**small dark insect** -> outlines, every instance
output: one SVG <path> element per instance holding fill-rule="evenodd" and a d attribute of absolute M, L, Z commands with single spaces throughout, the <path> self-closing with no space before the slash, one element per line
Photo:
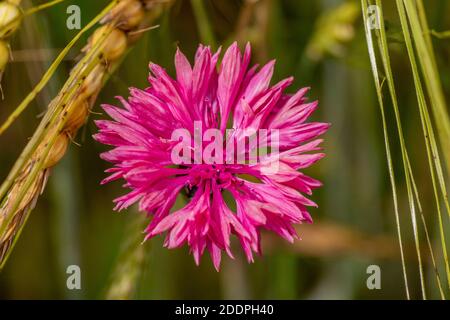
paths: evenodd
<path fill-rule="evenodd" d="M 194 196 L 198 188 L 199 187 L 194 186 L 190 187 L 189 186 L 185 186 L 184 189 L 184 191 L 188 199 L 192 198 Z"/>

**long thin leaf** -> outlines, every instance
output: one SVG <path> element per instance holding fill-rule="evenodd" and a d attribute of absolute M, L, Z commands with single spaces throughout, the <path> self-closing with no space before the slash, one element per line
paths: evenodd
<path fill-rule="evenodd" d="M 444 181 L 444 173 L 441 164 L 436 141 L 434 135 L 434 131 L 432 127 L 424 93 L 420 77 L 416 59 L 413 47 L 411 40 L 411 36 L 404 7 L 402 0 L 397 0 L 397 6 L 401 22 L 407 50 L 411 65 L 414 80 L 423 132 L 425 140 L 427 155 L 430 171 L 438 216 L 441 242 L 445 264 L 445 268 L 447 276 L 447 282 L 450 289 L 450 270 L 446 245 L 445 233 L 444 233 L 442 216 L 440 202 L 435 173 L 435 169 L 440 181 Z M 440 185 L 443 198 L 447 211 L 450 210 L 445 183 Z"/>
<path fill-rule="evenodd" d="M 395 175 L 387 126 L 385 111 L 382 92 L 382 84 L 379 76 L 375 51 L 373 43 L 372 34 L 370 27 L 370 22 L 367 14 L 368 2 L 365 0 L 361 0 L 365 31 L 370 61 L 376 89 L 376 91 L 381 113 L 383 130 L 387 160 L 390 180 L 392 191 L 397 232 L 399 243 L 400 253 L 406 293 L 407 299 L 410 299 L 410 294 L 406 266 L 406 262 L 404 252 L 400 220 L 397 190 L 395 179 Z"/>
<path fill-rule="evenodd" d="M 415 2 L 410 0 L 403 0 L 411 30 L 412 37 L 418 54 L 418 60 L 424 77 L 427 90 L 431 103 L 431 109 L 433 113 L 442 150 L 445 150 L 444 155 L 446 162 L 448 173 L 450 173 L 450 148 L 450 121 L 441 82 L 437 68 L 431 44 L 431 40 L 428 40 L 429 34 L 428 30 L 425 30 L 421 23 Z M 422 24 L 427 22 L 424 20 L 425 15 L 422 9 Z"/>
<path fill-rule="evenodd" d="M 409 158 L 404 137 L 400 115 L 397 96 L 391 67 L 386 34 L 384 23 L 381 0 L 376 0 L 376 4 L 378 9 L 380 27 L 377 31 L 378 35 L 378 42 L 381 57 L 388 87 L 391 98 L 393 109 L 395 116 L 396 123 L 401 152 L 402 156 L 403 168 L 405 175 L 405 180 L 413 230 L 415 244 L 419 267 L 419 274 L 420 278 L 422 295 L 423 299 L 426 299 L 425 284 L 422 259 L 420 249 L 420 239 L 418 231 L 416 210 L 412 186 L 412 178 L 410 174 L 409 162 Z"/>

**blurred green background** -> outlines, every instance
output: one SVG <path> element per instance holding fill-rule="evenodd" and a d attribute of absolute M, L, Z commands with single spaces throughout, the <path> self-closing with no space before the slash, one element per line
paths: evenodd
<path fill-rule="evenodd" d="M 94 111 L 100 112 L 99 103 L 115 103 L 114 96 L 127 96 L 128 87 L 147 87 L 148 61 L 153 60 L 173 73 L 173 57 L 178 45 L 192 61 L 199 42 L 207 41 L 214 46 L 226 46 L 236 39 L 241 45 L 250 40 L 253 47 L 253 62 L 262 64 L 273 58 L 277 60 L 274 82 L 293 74 L 296 80 L 290 90 L 304 86 L 311 86 L 310 98 L 320 100 L 319 109 L 313 117 L 333 124 L 325 138 L 326 158 L 306 171 L 310 174 L 325 183 L 312 197 L 320 206 L 310 210 L 316 223 L 297 227 L 303 240 L 291 245 L 265 233 L 263 239 L 264 255 L 249 266 L 236 246 L 236 261 L 224 256 L 221 273 L 215 271 L 206 254 L 198 268 L 186 247 L 169 251 L 162 247 L 162 236 L 147 242 L 141 247 L 143 254 L 136 267 L 139 271 L 134 298 L 143 299 L 338 299 L 404 299 L 405 294 L 395 226 L 392 198 L 387 171 L 381 122 L 367 51 L 359 1 L 322 0 L 318 1 L 280 0 L 206 0 L 202 2 L 206 19 L 196 11 L 189 0 L 176 0 L 172 8 L 159 19 L 159 28 L 146 33 L 111 77 L 98 99 Z M 112 200 L 123 192 L 120 182 L 99 186 L 108 165 L 97 156 L 106 148 L 90 138 L 96 130 L 92 120 L 105 116 L 93 113 L 88 123 L 79 133 L 65 158 L 53 171 L 49 185 L 32 214 L 5 268 L 0 275 L 0 299 L 51 299 L 75 298 L 104 299 L 115 271 L 136 249 L 132 246 L 125 250 L 125 257 L 119 257 L 125 242 L 139 243 L 143 238 L 136 208 L 119 213 L 112 212 Z M 11 42 L 14 59 L 3 76 L 2 85 L 5 97 L 0 103 L 0 121 L 4 120 L 39 79 L 59 52 L 78 32 L 66 29 L 66 7 L 71 4 L 80 5 L 83 27 L 107 4 L 106 0 L 79 0 L 65 2 L 27 18 Z M 416 177 L 433 239 L 438 245 L 435 210 L 432 205 L 433 198 L 410 69 L 393 1 L 383 1 L 395 81 L 396 79 L 402 119 Z M 85 42 L 86 36 L 71 52 L 49 84 L 32 105 L 0 139 L 0 179 L 3 180 L 37 125 L 50 100 L 57 94 Z M 419 299 L 419 280 L 404 187 L 399 169 L 398 185 L 412 296 Z M 431 29 L 450 30 L 450 0 L 434 0 L 425 2 Z M 445 92 L 450 94 L 450 40 L 435 40 L 435 47 Z M 72 292 L 66 288 L 66 267 L 73 264 L 81 266 L 82 290 Z M 366 285 L 368 265 L 380 265 L 382 280 L 382 290 L 369 290 Z M 431 298 L 438 298 L 435 278 L 428 256 L 424 254 L 428 292 Z M 400 156 L 397 139 L 392 138 L 394 161 L 400 169 Z M 24 1 L 25 8 L 43 1 Z M 389 131 L 394 133 L 394 122 L 389 120 Z M 442 259 L 440 250 L 436 250 L 438 262 Z M 393 119 L 388 101 L 388 118 Z"/>

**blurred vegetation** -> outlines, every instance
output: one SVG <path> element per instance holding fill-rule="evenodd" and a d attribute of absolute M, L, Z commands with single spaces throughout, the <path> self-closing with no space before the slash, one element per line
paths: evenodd
<path fill-rule="evenodd" d="M 78 135 L 64 159 L 52 172 L 50 184 L 31 216 L 5 268 L 0 275 L 0 298 L 58 298 L 102 298 L 121 295 L 120 288 L 111 291 L 110 283 L 123 270 L 134 281 L 132 297 L 142 299 L 217 299 L 221 298 L 294 299 L 404 299 L 405 294 L 380 114 L 368 55 L 360 1 L 327 0 L 313 1 L 283 0 L 177 0 L 172 8 L 159 21 L 159 28 L 147 32 L 115 72 L 98 98 L 95 112 L 100 112 L 99 103 L 115 103 L 114 96 L 127 96 L 128 87 L 147 87 L 148 61 L 159 63 L 173 74 L 173 57 L 178 45 L 192 60 L 199 42 L 225 46 L 237 39 L 241 45 L 250 40 L 254 49 L 253 62 L 261 64 L 272 58 L 277 59 L 274 82 L 293 74 L 296 80 L 291 90 L 303 86 L 311 86 L 310 99 L 319 99 L 320 106 L 314 117 L 333 124 L 325 138 L 326 158 L 307 172 L 325 183 L 313 196 L 320 208 L 310 210 L 316 223 L 297 227 L 303 240 L 290 245 L 268 234 L 263 240 L 264 255 L 248 266 L 236 247 L 236 260 L 224 258 L 222 270 L 217 274 L 207 256 L 197 268 L 187 248 L 168 250 L 162 247 L 162 238 L 155 238 L 138 249 L 127 249 L 140 234 L 135 231 L 140 215 L 134 208 L 122 213 L 112 212 L 112 199 L 123 192 L 120 183 L 100 186 L 107 165 L 97 155 L 106 149 L 90 137 L 96 130 L 92 120 L 104 117 L 95 113 Z M 37 82 L 56 56 L 78 31 L 66 29 L 67 5 L 76 4 L 81 7 L 83 25 L 87 24 L 109 1 L 68 0 L 24 19 L 22 27 L 11 40 L 13 60 L 6 69 L 1 82 L 5 97 L 0 103 L 0 123 L 8 116 Z M 394 1 L 383 1 L 383 7 L 393 75 L 396 87 L 405 138 L 433 244 L 438 248 L 440 244 L 434 201 L 412 75 Z M 85 41 L 86 37 L 72 51 L 45 89 L 12 127 L 0 137 L 0 181 L 4 178 L 39 122 L 39 117 L 66 79 Z M 420 284 L 407 198 L 402 171 L 398 170 L 397 184 L 410 288 L 412 298 L 420 298 Z M 437 32 L 450 29 L 450 1 L 430 0 L 425 3 L 429 26 Z M 446 99 L 450 100 L 450 40 L 432 37 Z M 435 276 L 427 250 L 422 250 L 428 298 L 440 298 Z M 82 291 L 66 290 L 66 266 L 78 264 L 82 271 Z M 382 290 L 368 290 L 366 268 L 373 264 L 381 266 Z M 391 140 L 394 165 L 401 168 L 402 155 L 396 138 Z M 395 119 L 388 99 L 386 105 L 387 119 Z M 442 250 L 435 250 L 438 265 L 442 267 Z M 387 122 L 389 132 L 395 132 L 395 121 Z M 24 8 L 44 1 L 23 1 Z M 133 261 L 140 271 L 128 271 Z M 449 230 L 449 220 L 445 219 L 445 230 Z M 440 268 L 441 277 L 445 279 L 444 269 Z"/>

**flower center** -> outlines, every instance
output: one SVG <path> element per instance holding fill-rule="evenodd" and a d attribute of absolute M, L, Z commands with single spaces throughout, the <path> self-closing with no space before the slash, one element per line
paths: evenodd
<path fill-rule="evenodd" d="M 216 165 L 203 164 L 197 165 L 191 167 L 189 174 L 189 180 L 187 184 L 188 191 L 196 187 L 202 183 L 207 181 L 212 182 L 218 187 L 225 188 L 236 182 L 236 178 L 234 174 L 230 172 L 226 166 L 222 165 Z"/>

